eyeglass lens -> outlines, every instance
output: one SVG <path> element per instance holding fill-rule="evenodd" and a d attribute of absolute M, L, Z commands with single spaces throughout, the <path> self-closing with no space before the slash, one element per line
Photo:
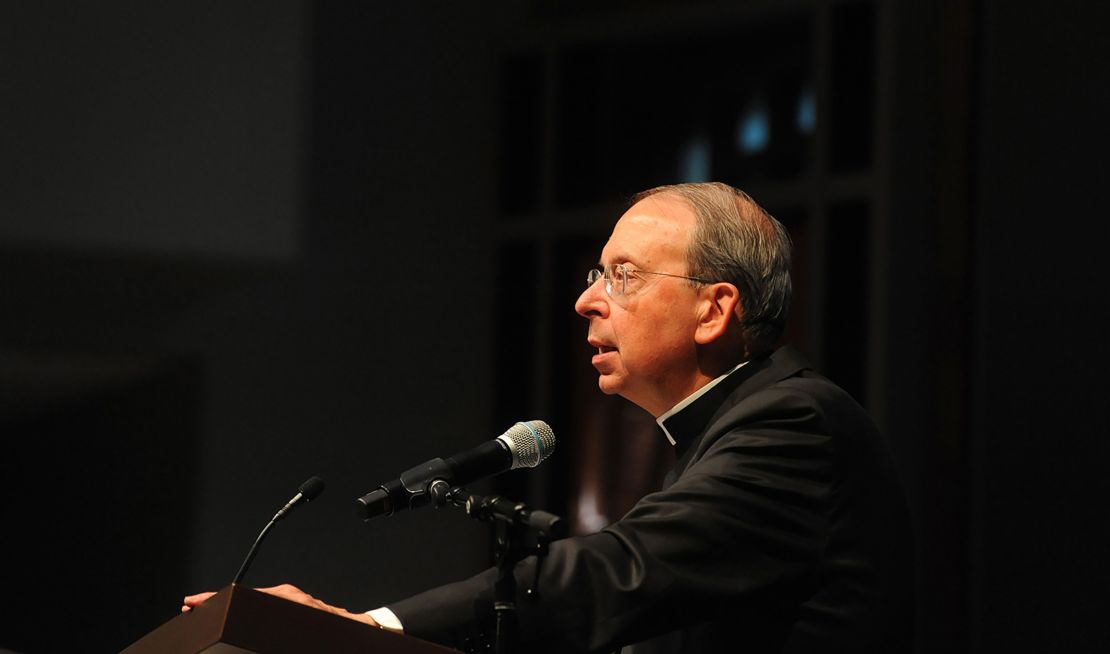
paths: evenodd
<path fill-rule="evenodd" d="M 587 287 L 591 286 L 597 282 L 600 278 L 604 278 L 605 284 L 605 290 L 610 297 L 618 297 L 624 295 L 626 288 L 626 270 L 623 265 L 617 264 L 606 266 L 602 269 L 591 269 L 587 275 Z"/>

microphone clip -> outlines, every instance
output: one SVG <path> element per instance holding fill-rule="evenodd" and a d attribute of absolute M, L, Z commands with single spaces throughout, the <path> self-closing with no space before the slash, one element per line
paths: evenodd
<path fill-rule="evenodd" d="M 357 506 L 359 517 L 366 522 L 380 515 L 391 516 L 398 510 L 406 508 L 417 508 L 427 505 L 431 500 L 429 489 L 432 481 L 452 478 L 451 468 L 443 458 L 436 458 L 405 471 L 398 479 L 386 483 L 359 499 Z"/>
<path fill-rule="evenodd" d="M 472 494 L 465 488 L 451 486 L 447 480 L 435 479 L 428 484 L 428 498 L 432 505 L 438 508 L 449 505 L 463 509 L 467 515 L 477 520 L 494 523 L 501 523 L 520 528 L 534 535 L 538 542 L 545 543 L 564 537 L 566 533 L 566 524 L 560 516 L 545 511 L 529 509 L 523 502 L 516 502 L 500 496 Z"/>

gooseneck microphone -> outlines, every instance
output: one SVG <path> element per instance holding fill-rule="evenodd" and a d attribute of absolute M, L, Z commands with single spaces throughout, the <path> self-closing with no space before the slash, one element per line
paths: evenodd
<path fill-rule="evenodd" d="M 325 483 L 321 478 L 314 476 L 307 480 L 300 486 L 296 495 L 280 509 L 261 531 L 251 548 L 233 580 L 233 584 L 239 584 L 245 575 L 255 556 L 262 541 L 274 525 L 281 520 L 298 505 L 304 502 L 309 502 L 317 498 L 324 491 Z"/>
<path fill-rule="evenodd" d="M 555 447 L 555 437 L 550 426 L 539 420 L 517 423 L 496 439 L 450 457 L 432 459 L 401 474 L 398 479 L 387 482 L 357 500 L 359 514 L 365 521 L 380 515 L 388 516 L 400 510 L 422 506 L 430 502 L 429 488 L 432 482 L 441 480 L 453 486 L 460 486 L 513 469 L 536 466 L 550 456 Z"/>

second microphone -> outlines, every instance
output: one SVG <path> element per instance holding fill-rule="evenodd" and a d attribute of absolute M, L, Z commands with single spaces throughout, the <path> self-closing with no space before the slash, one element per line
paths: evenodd
<path fill-rule="evenodd" d="M 516 468 L 535 467 L 554 451 L 555 437 L 551 427 L 544 422 L 539 420 L 517 423 L 496 439 L 450 457 L 432 459 L 401 474 L 399 478 L 386 483 L 357 500 L 361 517 L 366 520 L 382 515 L 392 515 L 396 511 L 425 505 L 429 502 L 428 489 L 432 481 L 443 480 L 453 486 L 460 486 Z"/>

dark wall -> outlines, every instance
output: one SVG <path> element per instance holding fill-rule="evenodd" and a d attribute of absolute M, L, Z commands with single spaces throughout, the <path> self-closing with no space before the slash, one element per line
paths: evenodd
<path fill-rule="evenodd" d="M 275 528 L 246 582 L 261 585 L 292 581 L 340 605 L 364 609 L 485 567 L 487 530 L 459 515 L 425 511 L 365 525 L 355 517 L 354 498 L 421 460 L 457 451 L 500 433 L 491 416 L 493 257 L 487 231 L 494 212 L 492 78 L 483 14 L 458 7 L 403 9 L 368 3 L 288 3 L 267 9 L 253 3 L 161 7 L 121 3 L 76 12 L 48 5 L 26 6 L 17 22 L 33 31 L 5 44 L 4 65 L 22 93 L 9 93 L 4 115 L 19 115 L 18 149 L 3 152 L 5 170 L 20 173 L 25 152 L 41 153 L 30 169 L 44 183 L 0 198 L 0 430 L 4 435 L 3 477 L 21 489 L 1 504 L 7 552 L 0 581 L 8 589 L 0 645 L 20 651 L 115 651 L 177 613 L 182 594 L 226 585 L 264 522 L 314 473 L 330 482 L 322 498 Z M 42 115 L 43 84 L 67 116 Z M 77 611 L 72 630 L 40 628 Z M 203 114 L 172 107 L 183 96 Z M 113 85 L 120 67 L 133 73 Z"/>
<path fill-rule="evenodd" d="M 1098 32 L 1106 11 L 1095 3 L 901 2 L 894 13 L 896 79 L 893 89 L 890 249 L 885 405 L 887 428 L 903 468 L 918 529 L 920 651 L 1101 651 L 1097 616 L 1108 608 L 1099 586 L 1107 571 L 1101 552 L 1110 541 L 1105 523 L 1094 518 L 1109 488 L 1099 467 L 1106 456 L 1106 423 L 1098 394 L 1098 371 L 1107 361 L 1105 312 L 1095 306 L 1108 293 L 1101 260 L 1107 230 L 1100 214 L 1101 174 L 1110 140 L 1105 118 L 1110 108 L 1109 53 Z"/>
<path fill-rule="evenodd" d="M 191 578 L 199 589 L 223 584 L 222 561 L 236 561 L 273 506 L 308 474 L 319 474 L 331 483 L 322 501 L 285 525 L 259 559 L 251 581 L 257 585 L 290 579 L 342 606 L 366 609 L 441 581 L 477 571 L 485 563 L 485 529 L 452 514 L 415 513 L 365 525 L 354 518 L 354 499 L 417 462 L 456 451 L 498 433 L 490 421 L 493 277 L 492 248 L 486 237 L 495 197 L 489 174 L 494 126 L 485 97 L 492 93 L 481 15 L 461 8 L 405 9 L 358 3 L 316 3 L 311 13 L 310 114 L 302 229 L 304 255 L 294 269 L 211 299 L 183 320 L 177 337 L 188 340 L 205 333 L 214 371 L 201 446 L 206 465 L 196 495 Z"/>
<path fill-rule="evenodd" d="M 123 0 L 93 5 L 49 1 L 5 7 L 0 73 L 5 81 L 5 101 L 0 106 L 0 119 L 6 127 L 0 201 L 6 219 L 0 222 L 0 237 L 7 244 L 75 249 L 188 254 L 271 260 L 291 257 L 297 252 L 300 156 L 302 145 L 308 27 L 303 3 L 287 0 L 262 7 L 246 3 L 197 2 L 172 5 Z"/>
<path fill-rule="evenodd" d="M 973 420 L 972 569 L 975 646 L 983 651 L 1104 651 L 1108 641 L 1101 626 L 1109 605 L 1104 587 L 1110 571 L 1105 554 L 1110 535 L 1104 503 L 1110 492 L 1104 463 L 1110 458 L 1110 420 L 1105 409 L 1103 371 L 1108 361 L 1106 297 L 1110 297 L 1105 266 L 1108 230 L 1104 206 L 1106 159 L 1110 146 L 1110 47 L 1100 33 L 1110 16 L 1104 3 L 1057 2 L 1011 3 L 987 2 L 983 7 L 976 166 L 974 303 Z"/>

